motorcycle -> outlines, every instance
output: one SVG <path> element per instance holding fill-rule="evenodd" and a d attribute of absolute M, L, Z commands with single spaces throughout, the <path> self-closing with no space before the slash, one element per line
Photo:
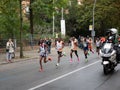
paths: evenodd
<path fill-rule="evenodd" d="M 114 69 L 117 65 L 116 58 L 116 49 L 115 51 L 114 47 L 112 43 L 105 43 L 101 49 L 100 50 L 100 54 L 102 58 L 103 71 L 105 75 L 111 72 L 112 71 L 114 71 Z"/>

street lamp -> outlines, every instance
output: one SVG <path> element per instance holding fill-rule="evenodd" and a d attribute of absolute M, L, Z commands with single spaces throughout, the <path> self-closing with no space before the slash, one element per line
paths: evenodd
<path fill-rule="evenodd" d="M 91 31 L 91 35 L 93 39 L 94 42 L 95 31 L 94 28 L 94 18 L 95 10 L 96 0 L 94 0 L 93 11 L 93 30 Z"/>

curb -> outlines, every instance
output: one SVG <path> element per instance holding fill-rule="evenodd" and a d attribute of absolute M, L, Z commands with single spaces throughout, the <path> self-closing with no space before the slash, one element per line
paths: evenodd
<path fill-rule="evenodd" d="M 13 63 L 18 62 L 25 61 L 33 59 L 38 59 L 38 57 L 33 57 L 31 58 L 30 56 L 29 58 L 25 58 L 13 59 Z M 0 65 L 10 64 L 12 64 L 5 61 L 1 62 L 0 61 Z"/>

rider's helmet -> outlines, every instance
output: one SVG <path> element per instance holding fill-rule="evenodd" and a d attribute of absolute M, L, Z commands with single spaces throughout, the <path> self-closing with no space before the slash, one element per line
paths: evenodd
<path fill-rule="evenodd" d="M 119 33 L 118 32 L 118 30 L 114 28 L 111 28 L 110 30 L 112 35 Z"/>
<path fill-rule="evenodd" d="M 114 28 L 110 28 L 112 29 L 109 29 L 106 33 L 107 36 L 116 35 L 118 31 L 118 30 Z"/>

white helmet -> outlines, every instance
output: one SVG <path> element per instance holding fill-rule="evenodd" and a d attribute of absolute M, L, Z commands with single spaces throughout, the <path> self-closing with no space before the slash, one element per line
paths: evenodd
<path fill-rule="evenodd" d="M 112 34 L 117 34 L 118 30 L 114 28 L 111 28 L 110 30 Z"/>

